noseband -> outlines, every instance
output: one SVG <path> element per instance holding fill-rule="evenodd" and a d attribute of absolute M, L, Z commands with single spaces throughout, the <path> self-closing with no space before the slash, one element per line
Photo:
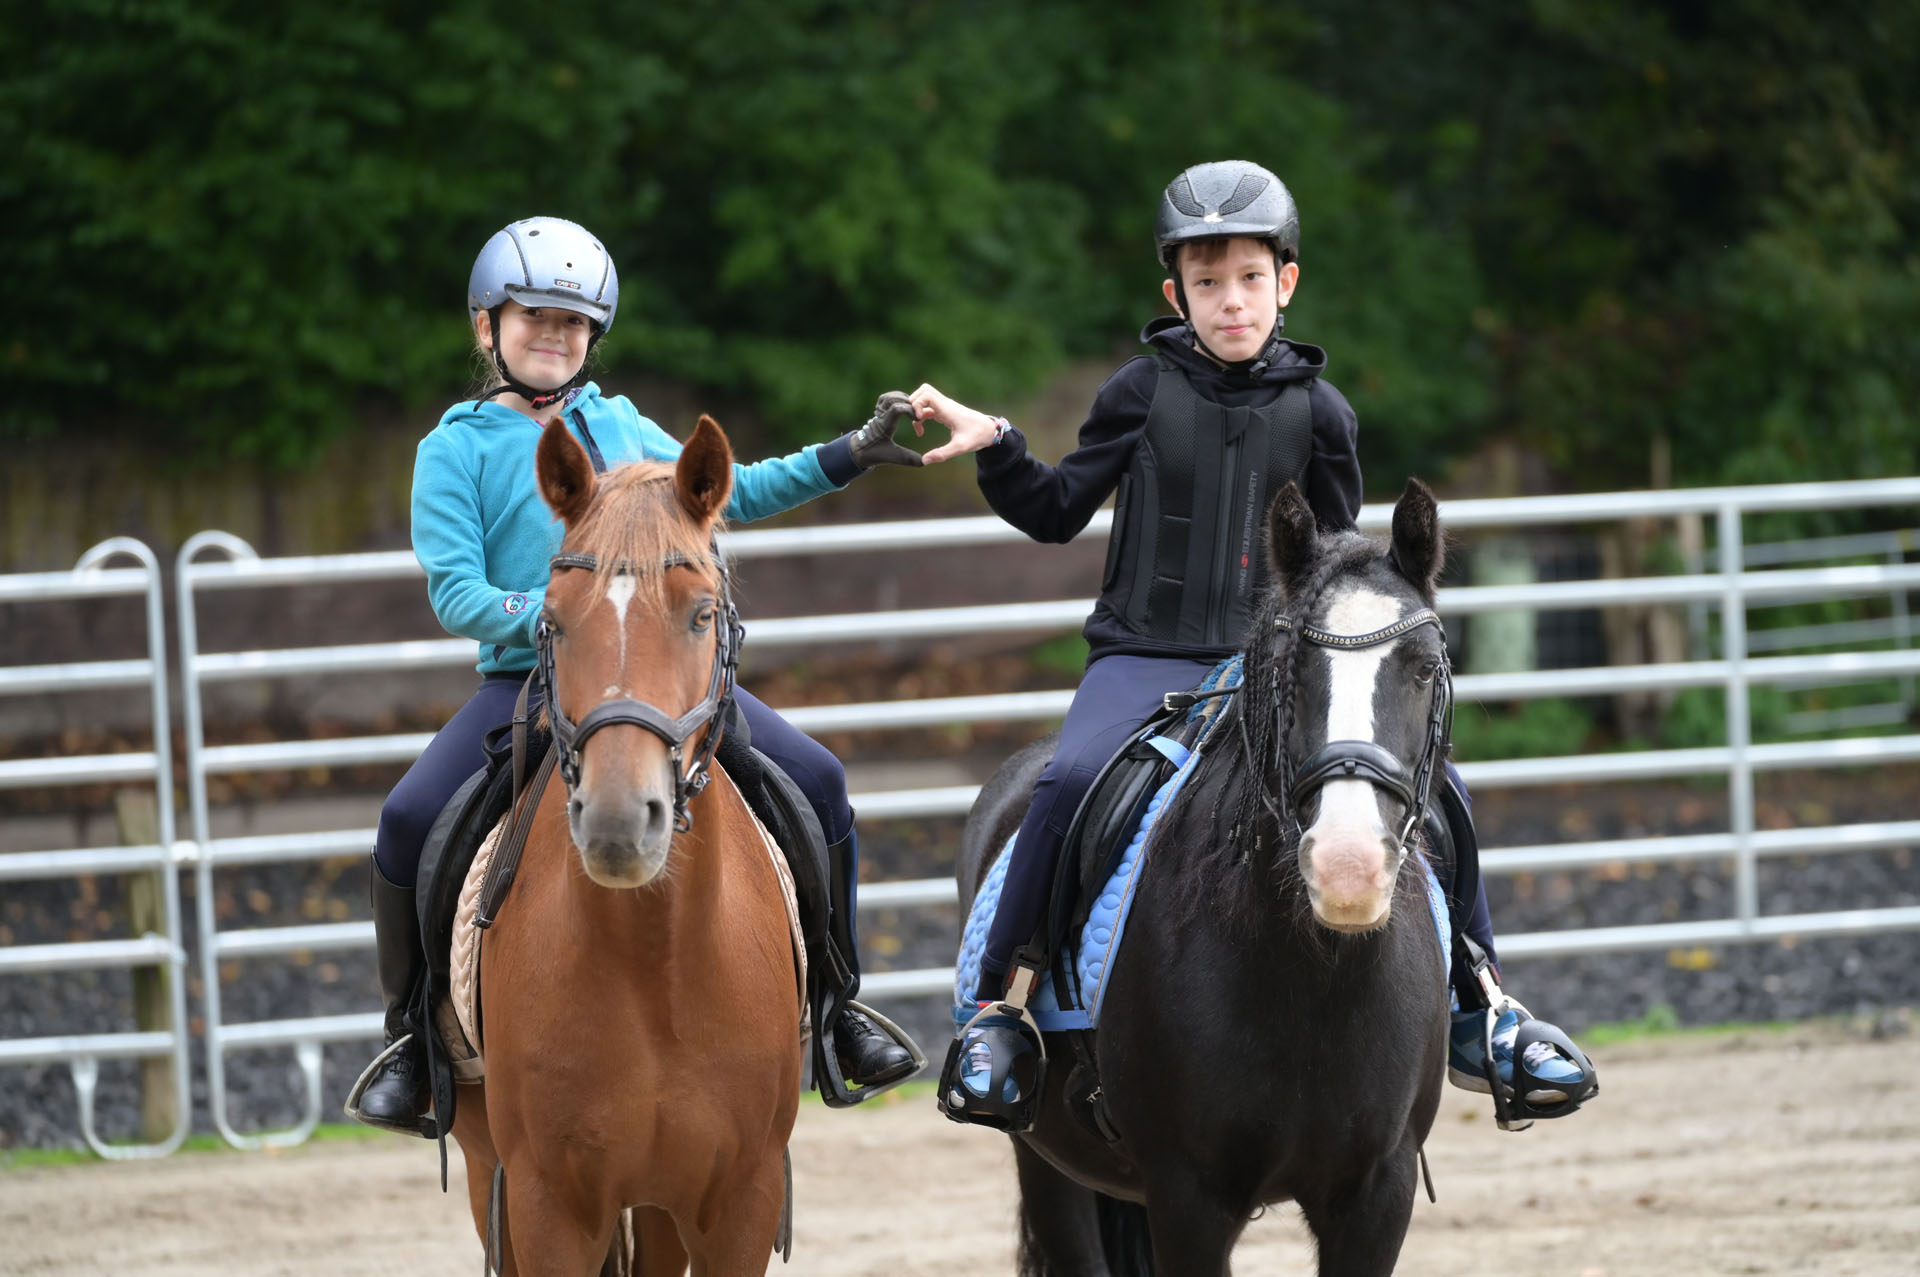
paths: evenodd
<path fill-rule="evenodd" d="M 1288 789 L 1290 807 L 1295 814 L 1324 785 L 1335 780 L 1362 779 L 1400 799 L 1408 812 L 1397 841 L 1404 847 L 1425 810 L 1434 774 L 1450 735 L 1452 693 L 1450 671 L 1443 647 L 1425 745 L 1412 775 L 1395 755 L 1370 740 L 1330 740 L 1301 764 Z M 1340 635 L 1279 616 L 1274 625 L 1302 640 L 1330 649 L 1355 650 L 1390 642 L 1428 623 L 1445 633 L 1438 616 L 1431 608 L 1422 608 L 1381 629 L 1360 635 Z M 1283 739 L 1277 743 L 1284 761 L 1286 745 Z"/>
<path fill-rule="evenodd" d="M 579 779 L 581 749 L 596 731 L 615 724 L 635 725 L 659 737 L 669 747 L 674 775 L 674 815 L 676 831 L 684 832 L 692 827 L 688 804 L 706 788 L 719 735 L 734 698 L 735 674 L 743 631 L 731 596 L 729 576 L 723 560 L 715 553 L 720 579 L 717 619 L 720 626 L 708 687 L 703 700 L 676 719 L 651 704 L 631 699 L 607 700 L 595 706 L 576 724 L 562 710 L 556 690 L 552 624 L 543 615 L 536 625 L 537 672 L 544 688 L 547 710 L 559 756 L 558 767 L 570 793 Z M 599 565 L 598 555 L 564 551 L 550 558 L 550 573 L 571 569 L 595 570 Z M 685 743 L 700 727 L 712 724 L 692 764 L 685 765 Z M 693 565 L 685 556 L 675 555 L 665 559 L 664 568 Z M 623 563 L 618 571 L 630 571 Z"/>

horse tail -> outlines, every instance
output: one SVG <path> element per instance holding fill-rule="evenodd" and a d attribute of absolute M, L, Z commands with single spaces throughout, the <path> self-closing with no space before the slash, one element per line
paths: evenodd
<path fill-rule="evenodd" d="M 1098 1227 L 1107 1270 L 1112 1277 L 1153 1277 L 1154 1269 L 1146 1209 L 1142 1205 L 1095 1193 Z"/>

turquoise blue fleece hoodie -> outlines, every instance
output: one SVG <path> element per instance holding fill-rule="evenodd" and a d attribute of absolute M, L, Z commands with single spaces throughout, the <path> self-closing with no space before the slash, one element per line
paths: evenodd
<path fill-rule="evenodd" d="M 525 671 L 535 664 L 533 633 L 549 574 L 548 561 L 560 546 L 564 529 L 539 494 L 534 457 L 542 427 L 527 416 L 494 402 L 463 401 L 452 406 L 418 446 L 411 501 L 412 540 L 416 556 L 427 575 L 430 604 L 448 632 L 480 642 L 480 673 Z M 725 517 L 742 523 L 770 516 L 844 486 L 861 472 L 844 437 L 782 457 L 733 466 L 734 484 Z M 590 381 L 565 406 L 566 419 L 578 438 L 580 417 L 610 467 L 637 460 L 673 461 L 683 446 L 622 396 L 607 397 Z"/>

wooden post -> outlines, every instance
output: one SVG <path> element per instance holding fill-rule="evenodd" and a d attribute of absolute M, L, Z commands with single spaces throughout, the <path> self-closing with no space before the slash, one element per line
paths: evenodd
<path fill-rule="evenodd" d="M 139 1060 L 141 1101 L 141 1138 L 156 1143 L 172 1133 L 178 1120 L 175 1085 L 171 1057 L 150 1057 Z M 170 964 L 136 967 L 131 973 L 136 1026 L 138 1030 L 171 1030 Z M 150 933 L 167 934 L 163 870 L 124 875 L 123 883 L 134 936 Z M 124 846 L 150 845 L 158 842 L 157 798 L 151 790 L 126 790 L 116 793 L 115 804 L 120 841 Z"/>

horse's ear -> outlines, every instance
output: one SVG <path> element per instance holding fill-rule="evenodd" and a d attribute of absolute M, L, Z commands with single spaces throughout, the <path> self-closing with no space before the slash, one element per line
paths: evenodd
<path fill-rule="evenodd" d="M 1444 565 L 1445 546 L 1439 523 L 1436 500 L 1431 490 L 1419 479 L 1410 477 L 1394 509 L 1392 520 L 1391 556 L 1399 571 L 1426 595 L 1433 596 Z"/>
<path fill-rule="evenodd" d="M 562 418 L 556 417 L 546 423 L 537 449 L 536 470 L 541 494 L 553 511 L 570 527 L 584 515 L 591 501 L 595 480 L 592 464 L 585 450 L 569 431 Z"/>
<path fill-rule="evenodd" d="M 1288 481 L 1271 501 L 1267 515 L 1267 551 L 1273 578 L 1289 593 L 1295 592 L 1304 579 L 1315 556 L 1318 534 L 1317 519 L 1296 482 Z"/>
<path fill-rule="evenodd" d="M 682 506 L 695 521 L 703 524 L 710 523 L 725 506 L 730 494 L 733 476 L 731 448 L 723 430 L 710 416 L 702 414 L 693 435 L 686 444 L 676 465 L 676 490 Z"/>

